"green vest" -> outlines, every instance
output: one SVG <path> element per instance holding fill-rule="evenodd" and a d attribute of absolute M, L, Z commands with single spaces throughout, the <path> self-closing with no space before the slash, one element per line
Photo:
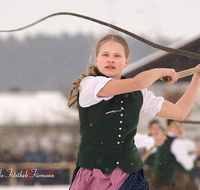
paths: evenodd
<path fill-rule="evenodd" d="M 177 173 L 180 172 L 188 173 L 190 176 L 193 176 L 193 171 L 191 170 L 187 170 L 179 163 L 178 163 L 177 167 L 176 170 L 177 168 Z"/>
<path fill-rule="evenodd" d="M 154 165 L 156 153 L 151 153 L 153 154 L 150 154 L 144 162 L 144 164 L 152 168 L 154 168 Z M 151 136 L 153 135 L 148 135 Z M 147 151 L 147 150 L 146 149 L 146 151 Z"/>
<path fill-rule="evenodd" d="M 152 155 L 151 153 L 145 161 L 144 164 L 152 168 L 154 168 L 154 163 L 156 155 L 156 153 L 153 153 Z"/>
<path fill-rule="evenodd" d="M 91 170 L 95 168 L 101 170 L 105 174 L 110 174 L 115 168 L 119 167 L 125 172 L 129 174 L 135 172 L 139 170 L 143 167 L 143 163 L 140 155 L 134 143 L 134 137 L 136 133 L 139 117 L 140 111 L 143 101 L 142 95 L 140 91 L 135 91 L 135 92 L 117 95 L 107 101 L 102 101 L 97 104 L 84 108 L 78 105 L 80 124 L 80 133 L 81 137 L 79 147 L 76 163 L 78 166 L 86 168 Z M 111 111 L 116 111 L 113 113 L 105 114 Z"/>
<path fill-rule="evenodd" d="M 168 179 L 171 180 L 174 184 L 176 177 L 177 170 L 178 164 L 177 160 L 176 162 L 175 156 L 171 153 L 170 148 L 173 141 L 176 137 L 175 138 L 173 137 L 167 136 L 167 140 L 165 141 L 163 145 L 157 148 L 157 152 L 154 165 L 154 174 L 156 177 Z"/>

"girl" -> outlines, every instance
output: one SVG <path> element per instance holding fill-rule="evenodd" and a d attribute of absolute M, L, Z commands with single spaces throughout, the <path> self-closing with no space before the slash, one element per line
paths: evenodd
<path fill-rule="evenodd" d="M 68 101 L 69 107 L 76 103 L 79 112 L 80 126 L 80 132 L 81 138 L 76 162 L 77 166 L 74 173 L 70 190 L 81 190 L 85 189 L 90 190 L 113 190 L 122 189 L 131 190 L 131 189 L 142 190 L 149 189 L 147 180 L 144 172 L 142 160 L 134 143 L 134 136 L 135 136 L 140 113 L 145 113 L 152 117 L 155 116 L 179 120 L 183 120 L 189 112 L 192 106 L 200 84 L 200 74 L 195 74 L 187 90 L 177 103 L 173 104 L 165 100 L 161 97 L 157 97 L 151 92 L 146 89 L 157 80 L 165 76 L 170 76 L 172 80 L 168 83 L 171 85 L 178 80 L 178 73 L 173 69 L 161 69 L 163 68 L 149 70 L 141 73 L 132 78 L 125 79 L 122 75 L 123 68 L 126 68 L 129 63 L 129 48 L 125 39 L 118 35 L 109 34 L 102 38 L 97 44 L 95 50 L 95 64 L 87 67 L 87 75 L 82 75 L 82 78 L 74 81 Z M 74 90 L 78 91 L 74 94 Z"/>

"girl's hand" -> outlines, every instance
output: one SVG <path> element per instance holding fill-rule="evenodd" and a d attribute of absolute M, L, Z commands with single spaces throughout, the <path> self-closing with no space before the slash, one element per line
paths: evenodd
<path fill-rule="evenodd" d="M 157 134 L 159 135 L 155 135 L 153 136 L 155 143 L 156 146 L 161 146 L 167 138 L 167 137 L 161 134 Z"/>
<path fill-rule="evenodd" d="M 171 80 L 168 82 L 165 83 L 172 85 L 174 84 L 172 83 L 174 83 L 178 80 L 179 76 L 179 74 L 173 69 L 163 69 L 163 73 L 161 78 L 159 79 L 163 80 L 163 77 L 167 77 L 166 76 L 170 77 Z"/>

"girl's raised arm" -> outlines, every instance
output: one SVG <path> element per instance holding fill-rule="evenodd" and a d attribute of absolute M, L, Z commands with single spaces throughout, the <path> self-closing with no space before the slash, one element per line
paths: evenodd
<path fill-rule="evenodd" d="M 164 118 L 172 119 L 180 121 L 183 121 L 188 114 L 191 109 L 197 95 L 200 84 L 200 73 L 193 75 L 192 80 L 189 86 L 181 98 L 174 104 L 170 102 L 165 100 L 161 108 L 161 111 L 156 114 L 156 116 Z M 199 66 L 200 68 L 200 65 L 198 65 Z"/>
<path fill-rule="evenodd" d="M 98 97 L 103 97 L 116 95 L 131 92 L 141 90 L 146 88 L 153 84 L 156 80 L 160 79 L 165 76 L 170 76 L 172 80 L 167 84 L 171 84 L 171 85 L 178 80 L 178 73 L 176 73 L 174 69 L 166 69 L 156 68 L 158 69 L 154 69 L 142 72 L 132 78 L 120 80 L 112 80 L 107 83 L 98 93 Z"/>

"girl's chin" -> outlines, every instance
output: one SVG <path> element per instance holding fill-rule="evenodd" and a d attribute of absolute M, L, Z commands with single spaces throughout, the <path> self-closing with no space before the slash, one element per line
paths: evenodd
<path fill-rule="evenodd" d="M 112 72 L 106 71 L 102 72 L 100 72 L 110 78 L 119 79 L 121 79 L 121 76 L 116 75 L 111 71 Z"/>

